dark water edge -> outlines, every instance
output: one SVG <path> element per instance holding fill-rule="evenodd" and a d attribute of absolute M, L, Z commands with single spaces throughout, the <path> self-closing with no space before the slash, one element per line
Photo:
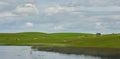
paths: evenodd
<path fill-rule="evenodd" d="M 36 46 L 32 47 L 32 48 L 39 51 L 45 51 L 52 52 L 56 52 L 66 54 L 70 54 L 83 55 L 96 56 L 101 57 L 103 59 L 120 59 L 120 49 L 118 48 L 86 48 L 72 47 L 45 47 Z"/>

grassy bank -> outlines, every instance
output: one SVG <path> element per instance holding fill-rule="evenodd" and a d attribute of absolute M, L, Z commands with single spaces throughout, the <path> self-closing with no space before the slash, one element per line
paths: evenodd
<path fill-rule="evenodd" d="M 107 48 L 120 48 L 120 34 L 110 34 L 99 36 L 94 35 L 96 34 L 79 33 L 55 33 L 49 34 L 45 33 L 33 32 L 25 32 L 21 33 L 0 33 L 0 45 L 25 45 L 40 46 L 48 46 L 52 47 L 50 46 L 65 47 L 92 47 Z"/>

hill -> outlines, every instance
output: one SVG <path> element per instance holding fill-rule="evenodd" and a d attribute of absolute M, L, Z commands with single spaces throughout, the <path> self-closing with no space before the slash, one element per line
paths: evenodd
<path fill-rule="evenodd" d="M 50 46 L 65 47 L 91 47 L 106 48 L 120 48 L 120 34 L 108 34 L 100 36 L 96 36 L 95 34 L 83 33 L 51 33 L 47 34 L 49 33 L 35 32 L 23 32 L 19 33 L 0 33 L 0 45 L 28 45 L 43 46 Z"/>

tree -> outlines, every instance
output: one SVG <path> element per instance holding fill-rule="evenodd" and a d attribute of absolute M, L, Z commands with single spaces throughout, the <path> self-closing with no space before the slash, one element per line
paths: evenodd
<path fill-rule="evenodd" d="M 96 33 L 96 36 L 101 36 L 101 33 Z"/>

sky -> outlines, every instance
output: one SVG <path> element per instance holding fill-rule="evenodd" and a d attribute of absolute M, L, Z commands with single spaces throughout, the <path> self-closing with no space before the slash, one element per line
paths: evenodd
<path fill-rule="evenodd" d="M 0 0 L 0 32 L 32 32 L 44 32 L 48 33 L 59 32 L 74 32 L 91 33 L 120 33 L 120 1 L 118 0 Z"/>

